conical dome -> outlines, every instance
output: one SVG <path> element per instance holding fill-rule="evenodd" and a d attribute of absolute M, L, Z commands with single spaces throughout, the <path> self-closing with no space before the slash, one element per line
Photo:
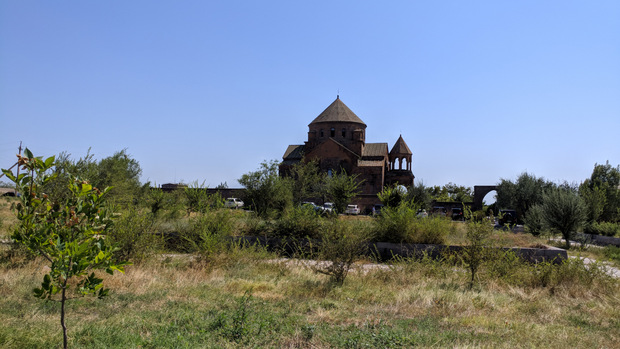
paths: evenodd
<path fill-rule="evenodd" d="M 310 125 L 318 123 L 347 122 L 358 123 L 366 126 L 364 122 L 352 111 L 338 98 L 331 104 L 318 116 L 312 121 Z"/>
<path fill-rule="evenodd" d="M 397 141 L 394 146 L 391 150 L 389 154 L 392 155 L 412 155 L 412 153 L 402 137 L 402 135 L 400 135 Z"/>

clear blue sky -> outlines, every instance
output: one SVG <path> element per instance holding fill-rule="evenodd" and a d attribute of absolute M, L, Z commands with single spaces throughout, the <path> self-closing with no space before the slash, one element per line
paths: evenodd
<path fill-rule="evenodd" d="M 233 188 L 242 174 L 256 169 L 263 160 L 280 159 L 288 144 L 302 144 L 307 138 L 307 125 L 336 98 L 336 93 L 367 125 L 367 142 L 388 142 L 391 147 L 401 133 L 413 152 L 413 172 L 425 185 L 441 185 L 451 182 L 466 186 L 497 183 L 501 178 L 514 179 L 524 171 L 555 181 L 579 182 L 590 176 L 595 163 L 620 164 L 620 1 L 211 1 L 0 1 L 0 119 L 3 131 L 0 140 L 0 167 L 11 166 L 20 141 L 38 155 L 48 156 L 66 151 L 76 158 L 85 155 L 89 147 L 98 159 L 125 148 L 142 165 L 142 180 L 158 183 L 198 181 L 213 186 L 225 181 Z"/>

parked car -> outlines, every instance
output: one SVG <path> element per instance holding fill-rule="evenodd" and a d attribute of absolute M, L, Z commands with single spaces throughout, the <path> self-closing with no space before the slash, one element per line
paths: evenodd
<path fill-rule="evenodd" d="M 463 209 L 461 208 L 453 208 L 452 211 L 452 219 L 454 220 L 463 221 L 465 220 L 464 215 Z"/>
<path fill-rule="evenodd" d="M 426 210 L 424 209 L 420 209 L 417 213 L 417 217 L 424 218 L 428 217 L 428 214 Z"/>
<path fill-rule="evenodd" d="M 244 202 L 241 200 L 237 198 L 227 198 L 224 204 L 224 206 L 228 208 L 232 208 L 236 209 L 241 208 L 244 206 Z"/>
<path fill-rule="evenodd" d="M 510 225 L 508 226 L 516 225 L 517 223 L 517 217 L 516 210 L 501 209 L 499 214 L 500 218 L 498 221 L 499 225 L 501 226 Z"/>
<path fill-rule="evenodd" d="M 302 202 L 301 206 L 304 207 L 310 208 L 319 213 L 321 213 L 324 211 L 323 207 L 319 206 L 318 206 L 313 202 Z"/>
<path fill-rule="evenodd" d="M 345 210 L 345 214 L 350 215 L 358 215 L 360 212 L 360 210 L 357 205 L 348 205 L 346 209 Z"/>
<path fill-rule="evenodd" d="M 334 204 L 330 202 L 325 202 L 323 206 L 323 211 L 330 214 L 334 212 Z"/>
<path fill-rule="evenodd" d="M 372 209 L 372 215 L 375 216 L 380 215 L 382 210 L 384 206 L 383 204 L 375 204 Z"/>
<path fill-rule="evenodd" d="M 446 216 L 447 212 L 446 208 L 441 206 L 434 206 L 431 211 L 431 215 L 443 216 L 444 217 Z"/>

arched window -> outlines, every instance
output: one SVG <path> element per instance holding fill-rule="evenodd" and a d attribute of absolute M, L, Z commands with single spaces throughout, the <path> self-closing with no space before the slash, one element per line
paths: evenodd
<path fill-rule="evenodd" d="M 330 137 L 335 137 L 335 128 L 331 128 L 330 131 Z"/>
<path fill-rule="evenodd" d="M 320 131 L 320 136 L 321 138 L 324 137 L 324 132 L 322 128 Z"/>
<path fill-rule="evenodd" d="M 346 129 L 344 128 L 342 128 L 342 137 L 345 138 L 346 138 Z"/>

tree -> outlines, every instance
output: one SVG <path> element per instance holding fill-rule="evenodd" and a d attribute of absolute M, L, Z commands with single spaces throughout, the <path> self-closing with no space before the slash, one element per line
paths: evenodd
<path fill-rule="evenodd" d="M 567 249 L 570 248 L 570 240 L 573 232 L 581 226 L 586 221 L 586 209 L 581 198 L 575 192 L 559 188 L 554 188 L 543 193 L 542 210 L 542 217 L 547 227 L 562 234 L 565 240 Z"/>
<path fill-rule="evenodd" d="M 437 186 L 427 188 L 428 193 L 434 201 L 451 202 L 473 202 L 473 189 L 469 187 L 459 186 L 451 182 L 441 187 Z"/>
<path fill-rule="evenodd" d="M 357 179 L 359 175 L 348 175 L 344 169 L 341 169 L 341 171 L 332 175 L 331 177 L 327 177 L 327 189 L 328 195 L 334 203 L 337 213 L 343 213 L 346 207 L 350 202 L 352 198 L 356 196 L 360 191 L 360 186 L 362 182 Z"/>
<path fill-rule="evenodd" d="M 545 181 L 543 178 L 538 178 L 525 172 L 518 176 L 516 183 L 503 178 L 497 187 L 497 206 L 500 208 L 506 208 L 515 209 L 520 220 L 525 216 L 531 207 L 542 202 L 543 196 L 543 192 L 548 189 L 555 187 L 553 183 Z"/>
<path fill-rule="evenodd" d="M 295 205 L 299 205 L 305 200 L 321 195 L 321 190 L 322 182 L 324 182 L 325 175 L 319 171 L 318 160 L 314 159 L 307 162 L 303 160 L 291 166 L 289 174 L 292 181 L 292 188 L 293 202 Z"/>
<path fill-rule="evenodd" d="M 372 239 L 372 234 L 368 231 L 368 226 L 360 223 L 345 222 L 337 219 L 330 219 L 321 232 L 321 237 L 317 247 L 317 251 L 315 255 L 318 262 L 311 267 L 316 272 L 330 276 L 332 281 L 338 285 L 342 285 L 353 263 L 361 258 L 368 248 L 368 242 Z"/>
<path fill-rule="evenodd" d="M 466 235 L 467 241 L 467 245 L 463 247 L 461 258 L 466 265 L 470 272 L 470 281 L 469 285 L 470 289 L 473 287 L 478 270 L 483 263 L 487 255 L 486 251 L 488 243 L 488 238 L 492 232 L 492 226 L 484 222 L 471 222 L 467 224 L 467 230 Z"/>
<path fill-rule="evenodd" d="M 590 218 L 594 218 L 600 211 L 600 215 L 593 220 L 602 221 L 615 222 L 620 220 L 620 166 L 612 167 L 607 160 L 606 165 L 595 164 L 591 177 L 582 183 L 580 187 L 581 192 L 588 205 L 591 216 Z"/>
<path fill-rule="evenodd" d="M 394 184 L 390 186 L 385 186 L 381 192 L 377 194 L 380 200 L 384 206 L 389 207 L 396 207 L 400 205 L 406 199 L 407 195 L 407 191 L 404 187 L 397 184 Z"/>
<path fill-rule="evenodd" d="M 61 201 L 53 199 L 44 192 L 44 188 L 58 178 L 58 174 L 50 171 L 54 164 L 54 156 L 43 160 L 39 157 L 34 157 L 30 150 L 26 149 L 23 156 L 18 156 L 18 164 L 25 171 L 16 176 L 10 171 L 3 170 L 4 174 L 15 183 L 21 195 L 20 202 L 16 207 L 19 222 L 12 236 L 15 241 L 49 262 L 49 271 L 45 274 L 40 288 L 34 289 L 34 295 L 39 298 L 60 302 L 60 321 L 63 333 L 63 347 L 67 348 L 68 340 L 65 319 L 65 305 L 67 300 L 71 299 L 69 292 L 72 288 L 77 296 L 95 294 L 100 298 L 106 297 L 108 290 L 103 287 L 103 280 L 95 275 L 94 270 L 104 270 L 111 274 L 115 271 L 123 272 L 124 263 L 114 263 L 112 256 L 113 249 L 108 245 L 105 236 L 111 225 L 111 215 L 104 205 L 104 198 L 109 189 L 101 191 L 85 181 L 75 180 L 69 184 L 70 195 Z"/>
<path fill-rule="evenodd" d="M 413 201 L 417 205 L 419 205 L 420 209 L 426 209 L 426 210 L 430 209 L 431 199 L 429 192 L 421 181 L 415 185 L 408 188 L 407 196 L 406 201 Z"/>
<path fill-rule="evenodd" d="M 104 188 L 109 187 L 113 188 L 107 196 L 108 201 L 126 206 L 136 201 L 138 197 L 147 191 L 151 184 L 141 185 L 139 178 L 142 171 L 137 160 L 130 157 L 125 149 L 117 152 L 113 155 L 97 162 L 89 149 L 86 155 L 76 160 L 72 160 L 67 152 L 61 153 L 56 161 L 53 170 L 57 177 L 55 180 L 45 185 L 46 192 L 51 196 L 61 200 L 68 198 L 71 194 L 68 190 L 69 184 L 76 178 L 89 181 L 89 183 L 98 188 Z"/>
<path fill-rule="evenodd" d="M 93 185 L 101 188 L 112 187 L 110 194 L 109 200 L 125 206 L 132 203 L 141 193 L 142 186 L 139 179 L 142 172 L 138 161 L 130 157 L 127 153 L 126 148 L 115 153 L 111 156 L 103 159 L 97 165 L 98 168 L 97 175 L 91 179 Z"/>
<path fill-rule="evenodd" d="M 598 222 L 603 213 L 606 206 L 607 199 L 606 194 L 606 190 L 602 188 L 595 186 L 590 186 L 591 181 L 587 180 L 580 185 L 579 190 L 579 194 L 583 200 L 586 207 L 587 213 L 587 221 L 591 223 Z"/>
<path fill-rule="evenodd" d="M 256 171 L 245 174 L 238 180 L 240 184 L 246 188 L 244 202 L 253 208 L 257 214 L 263 217 L 271 216 L 278 211 L 282 211 L 291 205 L 292 201 L 292 195 L 290 179 L 286 178 L 281 178 L 278 173 L 278 162 L 275 160 L 261 163 L 260 168 Z"/>
<path fill-rule="evenodd" d="M 541 232 L 545 229 L 543 215 L 543 209 L 541 203 L 531 207 L 527 213 L 524 218 L 525 227 L 525 231 L 535 236 L 539 236 Z"/>

